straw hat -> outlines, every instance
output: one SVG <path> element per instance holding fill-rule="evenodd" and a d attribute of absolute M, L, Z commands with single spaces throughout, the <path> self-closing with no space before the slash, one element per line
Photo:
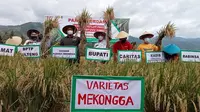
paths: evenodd
<path fill-rule="evenodd" d="M 106 33 L 102 31 L 98 31 L 94 33 L 94 37 L 98 38 L 99 35 L 103 35 L 105 39 Z"/>
<path fill-rule="evenodd" d="M 31 29 L 27 31 L 27 36 L 30 37 L 31 37 L 31 33 L 36 32 L 34 33 L 40 34 L 40 32 L 39 31 L 34 29 Z"/>
<path fill-rule="evenodd" d="M 140 39 L 142 39 L 147 38 L 145 37 L 152 38 L 154 35 L 153 34 L 146 31 L 138 38 Z"/>
<path fill-rule="evenodd" d="M 13 36 L 13 37 L 6 40 L 6 44 L 16 45 L 20 45 L 22 41 L 22 38 L 18 36 Z"/>
<path fill-rule="evenodd" d="M 126 38 L 130 35 L 124 31 L 122 31 L 115 37 L 120 39 L 125 38 Z"/>
<path fill-rule="evenodd" d="M 73 30 L 74 35 L 77 31 L 77 28 L 73 25 L 68 25 L 64 27 L 63 28 L 62 30 L 66 35 L 67 33 L 68 28 L 72 28 Z"/>

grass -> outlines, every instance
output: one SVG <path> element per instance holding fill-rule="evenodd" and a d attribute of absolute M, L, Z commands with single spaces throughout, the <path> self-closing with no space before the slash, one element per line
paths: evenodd
<path fill-rule="evenodd" d="M 29 59 L 16 55 L 18 56 L 12 57 L 0 57 L 0 98 L 3 102 L 3 112 L 9 112 L 13 111 L 18 112 L 58 112 L 69 111 L 71 80 L 72 75 L 76 74 L 91 75 L 121 76 L 144 76 L 145 80 L 145 112 L 198 112 L 200 107 L 200 65 L 199 63 L 158 63 L 154 64 L 136 63 L 117 64 L 112 62 L 107 63 L 106 66 L 102 64 L 86 61 L 82 61 L 80 65 L 72 65 L 68 64 L 65 60 L 50 58 L 44 59 Z"/>

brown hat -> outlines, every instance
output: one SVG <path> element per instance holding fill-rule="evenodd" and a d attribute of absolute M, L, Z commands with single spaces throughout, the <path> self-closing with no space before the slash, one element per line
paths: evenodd
<path fill-rule="evenodd" d="M 142 39 L 147 38 L 145 37 L 152 38 L 154 35 L 153 34 L 146 31 L 138 38 L 140 39 Z"/>
<path fill-rule="evenodd" d="M 64 27 L 63 28 L 62 30 L 66 35 L 67 33 L 68 28 L 72 28 L 73 30 L 74 35 L 77 31 L 77 28 L 73 25 L 68 25 Z"/>
<path fill-rule="evenodd" d="M 36 32 L 34 33 L 40 34 L 40 32 L 39 31 L 34 29 L 31 29 L 27 31 L 27 36 L 30 37 L 31 37 L 31 33 Z"/>
<path fill-rule="evenodd" d="M 98 31 L 94 33 L 94 37 L 98 38 L 99 35 L 103 35 L 105 39 L 106 33 L 101 31 Z"/>

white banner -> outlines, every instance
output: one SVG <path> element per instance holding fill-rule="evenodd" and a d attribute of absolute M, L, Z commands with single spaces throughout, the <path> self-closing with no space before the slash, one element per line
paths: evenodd
<path fill-rule="evenodd" d="M 125 51 L 122 50 L 120 51 L 118 51 L 118 61 L 121 62 L 131 61 L 134 62 L 134 61 L 137 62 L 141 62 L 142 58 L 142 56 L 140 55 L 142 55 L 141 51 L 135 51 L 129 50 L 131 51 L 123 50 Z"/>
<path fill-rule="evenodd" d="M 146 57 L 146 62 L 149 63 L 163 62 L 165 62 L 165 60 L 163 52 L 147 52 L 145 53 Z"/>
<path fill-rule="evenodd" d="M 0 44 L 0 55 L 3 56 L 14 56 L 15 52 L 15 49 L 16 47 L 12 45 Z"/>
<path fill-rule="evenodd" d="M 181 60 L 185 62 L 200 62 L 200 51 L 181 51 Z"/>
<path fill-rule="evenodd" d="M 34 58 L 39 57 L 40 57 L 40 46 L 34 45 L 29 45 L 25 46 L 19 46 L 17 47 L 17 51 L 24 55 L 24 57 L 36 57 Z"/>
<path fill-rule="evenodd" d="M 76 59 L 77 57 L 77 47 L 65 47 L 59 46 L 56 46 L 52 47 L 51 51 L 52 49 L 51 53 L 52 57 L 62 58 L 71 59 Z"/>
<path fill-rule="evenodd" d="M 80 78 L 73 79 L 72 94 L 72 105 L 71 112 L 76 112 L 74 111 L 79 109 L 83 110 L 79 112 L 85 112 L 88 110 L 93 109 L 97 111 L 100 110 L 103 112 L 107 112 L 108 110 L 113 111 L 113 110 L 127 112 L 135 112 L 135 110 L 140 111 L 144 110 L 143 109 L 144 104 L 143 100 L 144 94 L 144 83 L 142 78 L 140 79 L 139 77 L 134 79 L 134 76 L 132 80 L 131 77 L 113 77 L 115 78 L 109 77 L 100 77 L 90 76 L 80 76 Z"/>
<path fill-rule="evenodd" d="M 86 55 L 86 59 L 89 60 L 94 60 L 105 61 L 109 61 L 111 57 L 111 50 L 109 49 L 93 48 L 87 48 Z"/>

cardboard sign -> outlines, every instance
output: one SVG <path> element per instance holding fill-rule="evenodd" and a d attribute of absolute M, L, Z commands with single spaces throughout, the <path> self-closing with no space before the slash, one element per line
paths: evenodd
<path fill-rule="evenodd" d="M 121 62 L 125 62 L 129 61 L 134 62 L 141 62 L 142 58 L 142 54 L 141 51 L 127 50 L 119 50 L 118 53 L 118 61 Z"/>
<path fill-rule="evenodd" d="M 40 57 L 40 46 L 38 45 L 27 45 L 25 46 L 19 46 L 17 47 L 17 51 L 24 55 L 24 57 L 31 57 L 36 58 Z"/>
<path fill-rule="evenodd" d="M 142 77 L 128 77 L 98 76 L 73 76 L 72 80 L 71 107 L 71 112 L 113 112 L 117 111 L 122 112 L 143 112 L 144 106 L 144 78 Z"/>
<path fill-rule="evenodd" d="M 3 56 L 14 56 L 15 52 L 16 46 L 12 45 L 0 44 L 0 55 Z"/>
<path fill-rule="evenodd" d="M 91 18 L 88 25 L 87 25 L 85 29 L 86 37 L 87 42 L 98 42 L 98 40 L 94 37 L 94 33 L 97 31 L 102 31 L 106 32 L 107 30 L 106 25 L 106 21 L 104 19 L 100 18 Z M 62 28 L 67 25 L 73 25 L 78 29 L 77 36 L 80 36 L 80 29 L 78 24 L 78 20 L 74 16 L 60 15 L 59 16 L 49 15 L 50 16 L 45 16 L 45 20 L 53 19 L 57 17 L 57 18 L 59 22 L 59 30 L 61 34 L 61 35 L 66 36 L 66 34 L 62 32 Z M 130 19 L 128 18 L 115 18 L 111 23 L 112 30 L 111 32 L 113 36 L 111 42 L 115 42 L 119 39 L 115 38 L 118 33 L 122 30 L 123 31 L 129 32 L 129 23 Z"/>
<path fill-rule="evenodd" d="M 51 49 L 51 53 L 52 57 L 61 58 L 72 59 L 76 59 L 77 57 L 77 47 L 73 46 L 68 46 L 70 47 L 66 46 L 68 47 L 60 46 L 53 46 Z"/>
<path fill-rule="evenodd" d="M 89 60 L 105 61 L 109 61 L 111 57 L 111 50 L 110 49 L 96 48 L 87 48 L 86 53 L 86 59 Z"/>
<path fill-rule="evenodd" d="M 165 62 L 165 60 L 163 52 L 145 52 L 146 58 L 146 62 L 149 63 L 163 62 Z"/>
<path fill-rule="evenodd" d="M 181 60 L 185 62 L 200 62 L 200 51 L 188 51 L 184 50 L 182 51 L 181 52 Z"/>

